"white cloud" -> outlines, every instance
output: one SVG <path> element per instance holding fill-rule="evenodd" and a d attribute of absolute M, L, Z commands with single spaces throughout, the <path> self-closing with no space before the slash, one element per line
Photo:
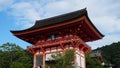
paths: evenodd
<path fill-rule="evenodd" d="M 15 3 L 11 6 L 9 7 L 11 7 L 11 11 L 9 12 L 13 17 L 14 15 L 15 20 L 17 24 L 17 25 L 21 25 L 23 29 L 24 28 L 27 28 L 31 26 L 34 24 L 35 20 L 39 20 L 45 18 L 51 17 L 52 16 L 59 15 L 65 13 L 67 13 L 74 10 L 80 9 L 80 4 L 78 4 L 80 0 L 76 0 L 74 4 L 74 1 L 72 0 L 58 0 L 60 1 L 56 0 L 49 1 L 49 0 L 47 1 L 41 0 L 39 1 L 22 1 Z M 40 3 L 42 2 L 45 4 Z M 72 6 L 71 4 L 72 2 Z M 28 26 L 29 24 L 30 26 Z M 28 27 L 25 27 L 26 26 Z"/>
<path fill-rule="evenodd" d="M 30 20 L 35 20 L 40 19 L 39 15 L 35 9 L 34 9 L 30 3 L 28 3 L 22 2 L 24 3 L 19 3 L 12 5 L 12 8 L 14 13 L 12 13 L 16 16 L 20 17 L 24 16 L 24 18 L 28 18 Z M 15 11 L 14 12 L 14 10 L 15 10 Z"/>
<path fill-rule="evenodd" d="M 23 28 L 27 28 L 33 25 L 35 21 L 40 19 L 40 16 L 39 11 L 38 11 L 34 8 L 35 7 L 31 5 L 33 4 L 25 2 L 21 2 L 19 3 L 14 4 L 11 6 L 11 10 L 12 9 L 10 14 L 15 17 L 16 22 L 17 24 L 22 26 Z M 37 4 L 36 3 L 36 5 L 37 5 Z"/>
<path fill-rule="evenodd" d="M 80 1 L 82 0 L 75 0 L 77 1 L 69 0 L 59 0 L 61 1 L 57 1 L 51 2 L 49 3 L 44 6 L 44 9 L 46 13 L 45 17 L 49 17 L 62 14 L 67 13 L 73 11 L 78 10 L 82 8 L 82 4 L 84 4 Z M 81 3 L 81 4 L 80 5 L 80 3 Z"/>
<path fill-rule="evenodd" d="M 9 7 L 13 2 L 13 0 L 0 0 L 0 12 L 6 10 L 8 7 L 9 9 Z"/>
<path fill-rule="evenodd" d="M 120 32 L 120 24 L 119 26 L 120 22 L 120 19 L 116 18 L 118 17 L 110 16 L 104 16 L 102 17 L 94 18 L 94 21 L 97 27 L 106 34 L 111 33 Z"/>

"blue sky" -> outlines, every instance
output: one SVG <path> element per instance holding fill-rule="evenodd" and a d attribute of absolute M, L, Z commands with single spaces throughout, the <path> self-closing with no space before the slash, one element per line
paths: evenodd
<path fill-rule="evenodd" d="M 120 1 L 118 0 L 114 1 L 114 0 L 78 0 L 19 0 L 0 0 L 0 36 L 0 45 L 1 45 L 7 42 L 15 43 L 19 45 L 24 48 L 26 48 L 26 46 L 30 45 L 32 45 L 19 39 L 14 36 L 10 33 L 10 30 L 19 30 L 28 28 L 34 25 L 35 21 L 38 20 L 54 16 L 67 13 L 73 11 L 78 10 L 83 8 L 87 8 L 88 12 L 88 14 L 90 18 L 93 23 L 98 29 L 101 33 L 105 35 L 106 36 L 102 39 L 97 41 L 86 43 L 89 44 L 93 49 L 98 47 L 102 47 L 101 46 L 112 44 L 111 43 L 120 41 L 120 5 Z"/>

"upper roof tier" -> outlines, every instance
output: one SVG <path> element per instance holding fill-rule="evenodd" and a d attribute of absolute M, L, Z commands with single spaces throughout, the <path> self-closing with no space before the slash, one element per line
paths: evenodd
<path fill-rule="evenodd" d="M 41 20 L 36 21 L 35 25 L 31 26 L 33 27 L 27 28 L 29 29 L 15 31 L 11 30 L 12 33 L 19 33 L 33 30 L 38 29 L 45 27 L 46 27 L 53 25 L 57 24 L 61 23 L 59 24 L 64 23 L 67 21 L 73 20 L 81 17 L 85 15 L 88 19 L 89 20 L 91 25 L 98 31 L 94 26 L 89 19 L 87 15 L 87 10 L 85 9 L 87 8 L 76 11 L 65 14 L 53 17 Z"/>
<path fill-rule="evenodd" d="M 24 30 L 20 30 L 14 31 L 12 30 L 11 32 L 16 36 L 28 42 L 33 44 L 36 43 L 37 40 L 38 42 L 39 38 L 37 39 L 36 37 L 41 35 L 45 35 L 43 34 L 47 33 L 61 30 L 66 29 L 72 28 L 73 32 L 74 30 L 73 26 L 74 27 L 78 27 L 78 31 L 77 32 L 81 31 L 85 33 L 83 34 L 81 34 L 80 37 L 84 37 L 82 36 L 85 35 L 90 38 L 92 39 L 86 41 L 84 40 L 82 41 L 89 42 L 87 41 L 92 41 L 97 40 L 102 38 L 103 36 L 92 23 L 88 17 L 87 10 L 85 9 L 87 8 L 76 11 L 72 12 L 57 16 L 41 20 L 36 21 L 35 25 L 33 25 L 33 26 L 29 28 Z M 79 29 L 78 25 L 79 27 L 79 25 L 83 27 L 80 27 L 80 31 Z M 35 40 L 33 43 L 33 39 Z M 84 38 L 86 39 L 86 37 Z"/>

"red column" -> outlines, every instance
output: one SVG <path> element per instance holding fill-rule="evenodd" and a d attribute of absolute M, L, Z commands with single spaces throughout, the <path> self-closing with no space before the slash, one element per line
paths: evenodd
<path fill-rule="evenodd" d="M 85 58 L 86 55 L 84 53 L 84 58 L 85 62 L 84 63 L 84 67 L 86 68 L 86 56 Z"/>
<path fill-rule="evenodd" d="M 45 66 L 46 54 L 44 52 L 43 57 L 43 68 L 45 68 Z"/>
<path fill-rule="evenodd" d="M 36 52 L 34 55 L 33 64 L 33 68 L 37 67 L 36 66 Z"/>

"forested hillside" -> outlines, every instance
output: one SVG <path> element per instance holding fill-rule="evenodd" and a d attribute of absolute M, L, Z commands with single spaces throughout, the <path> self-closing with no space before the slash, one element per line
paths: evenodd
<path fill-rule="evenodd" d="M 100 50 L 102 53 L 103 58 L 105 63 L 108 64 L 113 64 L 111 65 L 115 67 L 113 68 L 120 68 L 120 42 L 116 43 L 113 43 L 109 45 L 104 46 L 100 48 L 95 49 L 98 50 Z"/>

